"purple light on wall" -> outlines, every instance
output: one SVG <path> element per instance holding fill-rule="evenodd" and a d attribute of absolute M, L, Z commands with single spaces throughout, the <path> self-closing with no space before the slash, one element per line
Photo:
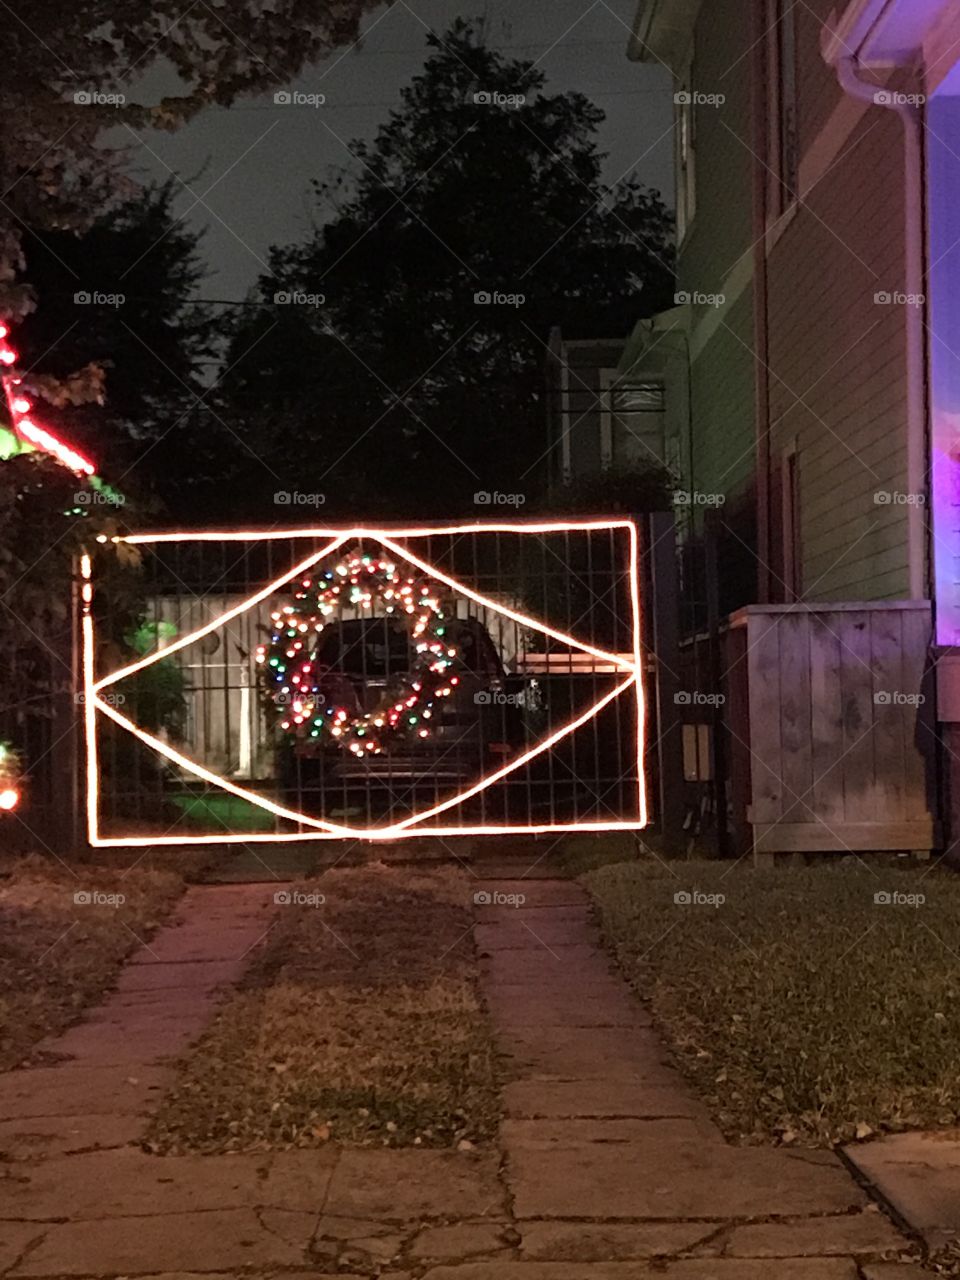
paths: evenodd
<path fill-rule="evenodd" d="M 933 553 L 938 645 L 960 646 L 960 98 L 940 91 L 927 106 L 927 145 L 929 244 L 928 304 L 931 382 L 931 478 Z"/>

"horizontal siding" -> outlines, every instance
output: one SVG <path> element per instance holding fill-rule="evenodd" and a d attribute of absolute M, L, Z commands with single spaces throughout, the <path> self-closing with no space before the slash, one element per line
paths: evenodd
<path fill-rule="evenodd" d="M 877 505 L 877 492 L 906 492 L 906 357 L 904 309 L 876 304 L 874 294 L 904 289 L 902 127 L 892 112 L 869 110 L 845 144 L 840 157 L 809 193 L 769 257 L 771 440 L 774 458 L 796 443 L 799 466 L 802 570 L 805 599 L 828 601 L 896 598 L 907 594 L 907 505 Z M 833 6 L 833 0 L 817 0 L 799 8 L 799 116 L 802 149 L 808 148 L 840 102 L 841 92 L 819 52 L 819 28 Z"/>

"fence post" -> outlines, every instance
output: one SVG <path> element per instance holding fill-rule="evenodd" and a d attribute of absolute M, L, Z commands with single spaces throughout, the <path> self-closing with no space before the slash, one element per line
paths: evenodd
<path fill-rule="evenodd" d="M 63 624 L 51 635 L 47 645 L 50 694 L 49 744 L 46 759 L 42 760 L 44 783 L 43 806 L 34 830 L 42 845 L 59 857 L 73 858 L 82 853 L 85 847 L 80 826 L 80 791 L 78 725 L 82 710 L 78 696 L 80 687 L 79 561 L 75 561 L 70 577 L 70 596 Z"/>
<path fill-rule="evenodd" d="M 719 514 L 715 509 L 705 512 L 704 528 L 707 611 L 709 646 L 709 681 L 713 695 L 720 695 L 723 681 L 723 668 L 721 650 L 719 590 Z M 717 850 L 719 857 L 727 857 L 730 852 L 727 806 L 726 720 L 725 708 L 718 698 L 713 707 L 711 736 L 714 818 Z"/>
<path fill-rule="evenodd" d="M 680 709 L 675 696 L 680 691 L 679 618 L 679 580 L 677 560 L 675 519 L 672 512 L 654 512 L 646 520 L 651 587 L 650 609 L 652 624 L 649 633 L 652 637 L 655 665 L 655 690 L 658 732 L 659 792 L 659 814 L 661 831 L 665 849 L 679 849 L 682 845 L 685 810 L 682 727 Z"/>

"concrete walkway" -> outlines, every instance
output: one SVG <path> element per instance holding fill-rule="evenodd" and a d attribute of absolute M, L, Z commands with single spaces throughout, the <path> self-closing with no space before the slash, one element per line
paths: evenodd
<path fill-rule="evenodd" d="M 889 1262 L 910 1252 L 910 1244 L 868 1199 L 837 1157 L 830 1152 L 729 1146 L 669 1062 L 642 1006 L 633 998 L 600 946 L 585 893 L 568 881 L 493 878 L 482 886 L 493 902 L 478 908 L 477 935 L 489 1005 L 513 1078 L 504 1091 L 506 1117 L 502 1126 L 506 1184 L 519 1237 L 516 1266 L 456 1272 L 465 1280 L 665 1276 L 681 1280 L 852 1280 L 856 1277 L 908 1280 L 919 1273 L 913 1266 Z"/>
<path fill-rule="evenodd" d="M 271 925 L 272 885 L 194 889 L 183 902 L 180 925 L 166 929 L 125 968 L 115 994 L 89 1018 L 48 1046 L 45 1065 L 0 1076 L 0 1276 L 37 1278 L 151 1276 L 158 1280 L 197 1280 L 201 1276 L 382 1277 L 386 1280 L 649 1280 L 911 1280 L 921 1272 L 897 1262 L 909 1245 L 830 1153 L 729 1147 L 673 1071 L 644 1013 L 601 952 L 583 892 L 567 881 L 495 879 L 481 887 L 494 902 L 478 902 L 476 935 L 485 989 L 508 1073 L 499 1151 L 467 1152 L 340 1149 L 219 1157 L 154 1157 L 138 1145 L 148 1113 L 172 1078 L 168 1055 L 179 1052 L 209 1019 L 220 987 L 237 980 L 248 953 Z"/>

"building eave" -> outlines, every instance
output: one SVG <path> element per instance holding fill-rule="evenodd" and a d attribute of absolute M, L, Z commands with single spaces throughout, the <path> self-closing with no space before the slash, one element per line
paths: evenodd
<path fill-rule="evenodd" d="M 628 57 L 634 61 L 666 64 L 671 70 L 677 70 L 689 45 L 701 0 L 639 0 L 627 51 Z"/>
<path fill-rule="evenodd" d="M 888 68 L 908 65 L 921 56 L 930 34 L 953 4 L 953 0 L 851 0 L 840 12 L 835 10 L 824 26 L 821 38 L 821 48 L 825 60 L 832 66 L 844 58 L 855 58 L 863 67 Z"/>

